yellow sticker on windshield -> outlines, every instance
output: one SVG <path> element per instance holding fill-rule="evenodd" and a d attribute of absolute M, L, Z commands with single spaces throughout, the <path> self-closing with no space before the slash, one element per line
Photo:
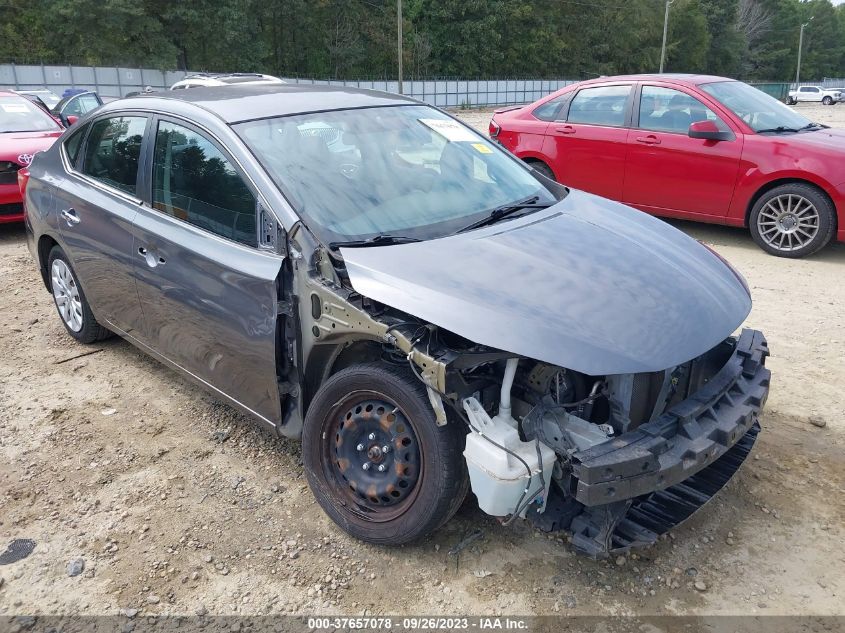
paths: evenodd
<path fill-rule="evenodd" d="M 488 146 L 482 143 L 472 143 L 472 147 L 474 147 L 479 153 L 486 154 L 490 154 L 494 151 Z"/>

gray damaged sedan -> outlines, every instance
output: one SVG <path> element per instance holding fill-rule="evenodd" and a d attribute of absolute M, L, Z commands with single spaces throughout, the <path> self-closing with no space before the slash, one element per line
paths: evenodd
<path fill-rule="evenodd" d="M 543 531 L 570 531 L 575 548 L 596 557 L 651 543 L 704 504 L 732 477 L 752 448 L 769 386 L 766 341 L 760 332 L 746 329 L 733 336 L 752 306 L 744 279 L 713 251 L 658 220 L 623 206 L 549 181 L 479 134 L 439 110 L 401 96 L 321 86 L 277 85 L 198 89 L 115 101 L 90 114 L 32 162 L 25 198 L 29 245 L 69 335 L 86 345 L 116 333 L 277 433 L 302 440 L 307 479 L 321 507 L 344 531 L 372 543 L 400 544 L 422 537 L 450 520 L 471 488 L 481 509 L 508 524 L 524 518 Z"/>

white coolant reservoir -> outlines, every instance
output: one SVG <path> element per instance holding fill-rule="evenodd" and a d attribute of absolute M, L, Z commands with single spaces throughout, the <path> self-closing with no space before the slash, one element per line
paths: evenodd
<path fill-rule="evenodd" d="M 491 419 L 476 398 L 468 397 L 462 403 L 474 429 L 467 436 L 464 454 L 469 472 L 473 494 L 477 496 L 480 508 L 491 516 L 505 516 L 514 513 L 520 501 L 524 502 L 542 489 L 529 507 L 537 511 L 543 511 L 551 482 L 553 466 L 556 457 L 554 451 L 545 444 L 539 443 L 541 459 L 539 462 L 534 442 L 522 442 L 516 429 L 502 415 Z M 520 457 L 525 463 L 500 448 L 496 444 L 511 451 Z M 540 476 L 542 471 L 546 485 L 543 489 Z M 519 514 L 524 517 L 528 507 Z M 525 464 L 530 468 L 531 475 L 527 472 Z"/>

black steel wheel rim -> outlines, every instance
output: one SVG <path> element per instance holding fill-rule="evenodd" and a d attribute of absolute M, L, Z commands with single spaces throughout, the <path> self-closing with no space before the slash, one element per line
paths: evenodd
<path fill-rule="evenodd" d="M 324 471 L 332 488 L 332 492 L 349 510 L 368 521 L 379 522 L 392 520 L 404 513 L 416 498 L 422 473 L 422 450 L 413 427 L 405 413 L 385 396 L 370 392 L 352 394 L 334 407 L 324 436 L 323 451 Z"/>

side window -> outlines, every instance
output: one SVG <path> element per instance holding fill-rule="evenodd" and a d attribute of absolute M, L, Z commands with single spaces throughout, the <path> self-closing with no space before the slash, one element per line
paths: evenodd
<path fill-rule="evenodd" d="M 81 95 L 69 103 L 67 109 L 62 113 L 66 115 L 73 114 L 80 116 L 87 114 L 92 110 L 99 107 L 100 103 L 94 95 L 87 94 L 89 95 Z"/>
<path fill-rule="evenodd" d="M 557 119 L 561 109 L 566 100 L 568 99 L 571 93 L 567 93 L 551 100 L 536 108 L 532 113 L 534 117 L 544 121 L 553 121 Z"/>
<path fill-rule="evenodd" d="M 578 123 L 621 127 L 625 125 L 625 107 L 631 88 L 630 84 L 621 86 L 606 86 L 582 89 L 574 98 L 570 107 L 567 121 L 571 123 Z"/>
<path fill-rule="evenodd" d="M 232 164 L 212 142 L 197 132 L 171 122 L 161 121 L 157 129 L 153 165 L 153 206 L 162 212 L 226 238 L 251 246 L 257 246 L 256 225 L 256 199 Z"/>
<path fill-rule="evenodd" d="M 123 116 L 101 119 L 93 123 L 85 148 L 84 173 L 106 184 L 134 195 L 136 191 L 136 187 L 140 149 L 147 121 L 147 117 Z"/>
<path fill-rule="evenodd" d="M 82 141 L 89 126 L 86 125 L 72 134 L 64 143 L 64 148 L 72 167 L 76 168 L 79 162 L 80 150 L 82 143 Z"/>
<path fill-rule="evenodd" d="M 715 113 L 696 98 L 674 89 L 654 86 L 643 86 L 641 94 L 639 112 L 639 128 L 647 130 L 687 134 L 691 123 L 707 120 L 715 122 L 720 131 L 727 131 L 731 130 Z"/>

